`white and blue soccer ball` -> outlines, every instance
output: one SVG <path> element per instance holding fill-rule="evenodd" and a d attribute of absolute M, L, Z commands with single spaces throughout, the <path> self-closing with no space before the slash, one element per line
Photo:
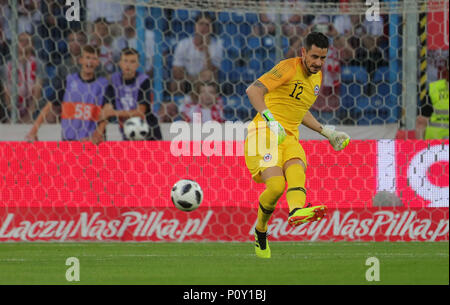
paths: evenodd
<path fill-rule="evenodd" d="M 150 131 L 150 129 L 148 123 L 144 120 L 139 117 L 134 117 L 127 119 L 124 123 L 123 128 L 126 139 L 130 140 L 135 141 L 145 140 L 148 135 Z"/>
<path fill-rule="evenodd" d="M 190 212 L 198 208 L 203 200 L 203 192 L 199 184 L 192 180 L 182 179 L 175 183 L 171 191 L 171 199 L 176 208 L 182 211 Z"/>

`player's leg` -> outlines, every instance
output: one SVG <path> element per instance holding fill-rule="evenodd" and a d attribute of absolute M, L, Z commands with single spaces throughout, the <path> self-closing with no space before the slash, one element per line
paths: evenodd
<path fill-rule="evenodd" d="M 310 205 L 305 206 L 306 200 L 306 189 L 305 187 L 306 177 L 305 173 L 306 169 L 306 156 L 304 150 L 296 138 L 289 138 L 286 144 L 287 146 L 283 153 L 283 160 L 288 160 L 283 163 L 283 170 L 288 186 L 286 197 L 290 211 L 288 221 L 290 225 L 295 226 L 299 225 L 303 223 L 312 221 L 319 220 L 325 216 L 327 211 L 327 207 L 322 205 L 318 206 L 310 207 Z"/>
<path fill-rule="evenodd" d="M 315 206 L 305 205 L 306 200 L 305 177 L 305 165 L 302 160 L 294 158 L 286 162 L 283 167 L 288 185 L 288 189 L 286 194 L 286 198 L 289 206 L 289 212 L 288 223 L 293 226 L 297 226 L 304 223 L 322 219 L 327 214 L 327 207 L 323 205 Z"/>
<path fill-rule="evenodd" d="M 255 229 L 255 252 L 258 257 L 265 258 L 271 258 L 271 253 L 267 237 L 267 225 L 279 199 L 285 190 L 285 180 L 282 169 L 279 167 L 271 167 L 266 169 L 261 173 L 261 177 L 267 187 L 259 197 L 259 203 L 257 217 L 257 221 Z"/>
<path fill-rule="evenodd" d="M 288 184 L 288 187 L 286 195 L 286 199 L 289 207 L 289 211 L 293 211 L 294 209 L 303 208 L 306 202 L 306 188 L 305 190 L 306 175 L 305 173 L 306 167 L 304 163 L 301 159 L 295 158 L 287 161 L 283 166 L 284 173 Z"/>
<path fill-rule="evenodd" d="M 257 219 L 256 229 L 261 232 L 266 232 L 268 222 L 272 214 L 275 209 L 277 202 L 284 192 L 285 188 L 285 180 L 282 169 L 276 166 L 265 169 L 261 174 L 261 177 L 264 182 L 266 187 L 259 197 L 258 220 Z"/>

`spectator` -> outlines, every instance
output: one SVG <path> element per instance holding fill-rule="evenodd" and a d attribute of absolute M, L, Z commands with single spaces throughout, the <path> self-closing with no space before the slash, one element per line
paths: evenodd
<path fill-rule="evenodd" d="M 5 96 L 8 112 L 11 113 L 14 104 L 17 109 L 17 114 L 19 122 L 28 123 L 32 121 L 34 112 L 38 109 L 40 100 L 42 95 L 42 79 L 43 71 L 40 62 L 36 59 L 32 45 L 30 34 L 24 32 L 18 35 L 17 56 L 17 85 L 12 78 L 13 63 L 9 60 L 6 66 L 6 70 L 2 79 L 7 80 L 5 86 Z M 17 86 L 18 92 L 18 96 L 16 101 L 11 101 L 11 94 L 12 86 Z"/>
<path fill-rule="evenodd" d="M 87 38 L 84 32 L 80 31 L 73 31 L 75 32 L 70 32 L 68 36 L 67 35 L 68 52 L 67 56 L 63 58 L 63 60 L 61 64 L 57 66 L 56 70 L 56 74 L 57 78 L 61 80 L 65 80 L 67 75 L 74 73 L 79 71 L 79 67 L 78 65 L 81 54 L 82 49 L 87 43 Z"/>
<path fill-rule="evenodd" d="M 86 0 L 87 8 L 86 10 L 87 12 L 88 21 L 93 22 L 99 18 L 104 18 L 107 22 L 112 23 L 120 22 L 124 10 L 124 6 L 122 4 L 110 1 L 96 0 Z"/>
<path fill-rule="evenodd" d="M 271 5 L 270 1 L 262 1 L 261 5 L 266 8 L 266 12 L 259 14 L 259 18 L 260 22 L 254 26 L 253 30 L 255 36 L 275 35 L 276 29 L 275 25 L 279 22 L 277 13 L 271 13 Z M 306 25 L 304 24 L 302 16 L 298 14 L 293 14 L 283 13 L 280 17 L 282 32 L 283 35 L 289 38 L 302 35 L 306 29 Z M 297 10 L 301 11 L 303 7 L 307 4 L 305 0 L 286 0 L 286 4 L 293 7 Z"/>
<path fill-rule="evenodd" d="M 131 48 L 138 49 L 138 39 L 136 29 L 136 10 L 134 6 L 130 6 L 125 9 L 122 19 L 121 23 L 123 34 L 117 41 L 116 50 L 121 50 L 125 48 Z M 145 32 L 145 53 L 146 57 L 145 68 L 145 72 L 150 76 L 152 75 L 154 51 L 155 44 L 154 37 L 154 31 L 146 29 Z"/>
<path fill-rule="evenodd" d="M 419 106 L 419 114 L 416 121 L 416 139 L 449 139 L 449 78 L 448 67 L 442 71 L 441 79 L 430 83 L 429 85 L 428 94 L 425 104 Z"/>
<path fill-rule="evenodd" d="M 38 23 L 37 29 L 36 44 L 39 56 L 45 63 L 49 63 L 53 65 L 59 65 L 67 52 L 67 46 L 64 38 L 67 34 L 67 30 L 69 26 L 62 8 L 60 7 L 63 5 L 56 0 L 52 0 L 48 1 L 43 1 L 41 7 L 41 12 L 43 16 L 42 21 Z"/>
<path fill-rule="evenodd" d="M 288 50 L 285 55 L 286 58 L 296 57 L 300 56 L 300 53 L 302 45 L 302 40 L 300 37 L 304 36 L 304 34 L 314 31 L 324 33 L 331 40 L 331 44 L 337 35 L 337 32 L 330 20 L 330 17 L 325 15 L 319 15 L 313 19 L 312 24 L 308 28 L 304 29 L 301 35 L 294 35 L 290 40 L 290 46 Z"/>
<path fill-rule="evenodd" d="M 212 72 L 210 81 L 216 81 L 217 75 L 223 56 L 223 47 L 221 41 L 212 37 L 212 17 L 206 13 L 199 13 L 195 20 L 195 32 L 193 37 L 186 38 L 180 41 L 176 47 L 173 60 L 173 81 L 171 85 L 171 89 L 172 93 L 184 93 L 189 92 L 189 85 L 196 81 L 202 71 L 209 70 Z M 185 80 L 189 83 L 187 84 L 182 82 Z"/>
<path fill-rule="evenodd" d="M 35 25 L 41 20 L 42 16 L 38 8 L 40 7 L 40 0 L 18 0 L 16 4 L 17 8 L 18 15 L 17 24 L 17 32 L 19 33 L 26 32 L 32 35 L 35 31 Z M 8 1 L 2 0 L 0 3 L 0 20 L 3 24 L 3 25 L 7 40 L 11 40 L 12 36 L 10 23 L 12 20 L 12 16 L 11 9 L 8 4 Z"/>
<path fill-rule="evenodd" d="M 377 46 L 375 37 L 367 35 L 362 38 L 362 47 L 357 48 L 355 51 L 355 57 L 366 70 L 372 76 L 375 70 L 383 66 L 387 66 L 388 62 L 384 58 L 383 51 Z"/>
<path fill-rule="evenodd" d="M 125 138 L 123 131 L 123 123 L 129 118 L 137 116 L 145 118 L 150 128 L 150 132 L 146 140 L 161 140 L 162 138 L 158 121 L 151 109 L 152 96 L 150 79 L 147 74 L 136 71 L 139 66 L 139 55 L 136 49 L 130 48 L 124 48 L 121 53 L 121 58 L 119 64 L 120 70 L 112 75 L 111 80 L 115 92 L 114 97 L 115 97 L 113 105 L 108 105 L 103 108 L 101 118 L 106 119 L 113 117 L 117 117 L 119 121 L 119 127 L 125 141 Z"/>
<path fill-rule="evenodd" d="M 2 24 L 0 22 L 0 73 L 4 63 L 6 63 L 9 59 L 9 47 L 10 41 L 7 40 L 5 34 L 3 30 Z"/>
<path fill-rule="evenodd" d="M 162 103 L 160 108 L 158 112 L 159 122 L 162 123 L 171 123 L 182 119 L 179 114 L 178 107 L 176 103 L 172 101 L 167 101 Z"/>
<path fill-rule="evenodd" d="M 61 109 L 62 140 L 67 141 L 79 140 L 82 141 L 90 141 L 97 143 L 103 141 L 106 121 L 99 121 L 102 107 L 111 102 L 115 90 L 108 84 L 108 80 L 103 77 L 96 78 L 95 71 L 97 67 L 100 63 L 99 58 L 99 50 L 91 46 L 87 45 L 83 47 L 80 59 L 79 58 L 80 68 L 79 73 L 74 73 L 67 76 L 65 81 L 61 83 L 62 87 L 58 90 L 54 100 L 48 101 L 46 105 L 42 110 L 25 139 L 29 141 L 34 141 L 38 140 L 38 131 L 40 126 L 44 121 L 51 110 L 53 105 L 60 105 Z"/>
<path fill-rule="evenodd" d="M 331 21 L 330 16 L 324 15 L 320 15 L 316 17 L 315 17 L 312 23 L 309 27 L 309 31 L 314 32 L 312 31 L 319 32 L 320 32 L 324 34 L 328 37 L 333 41 L 336 36 L 338 35 L 338 31 L 336 29 L 334 25 Z"/>
<path fill-rule="evenodd" d="M 224 122 L 223 115 L 223 104 L 222 99 L 218 95 L 218 91 L 217 87 L 214 83 L 210 83 L 196 82 L 194 85 L 194 89 L 184 102 L 181 107 L 181 114 L 184 120 L 188 122 L 192 122 L 194 113 L 200 113 L 202 122 L 211 121 Z"/>
<path fill-rule="evenodd" d="M 94 23 L 93 31 L 90 38 L 90 44 L 100 49 L 100 61 L 102 69 L 108 74 L 112 73 L 116 70 L 114 59 L 114 39 L 111 34 L 109 27 L 109 22 L 104 18 L 98 18 Z"/>

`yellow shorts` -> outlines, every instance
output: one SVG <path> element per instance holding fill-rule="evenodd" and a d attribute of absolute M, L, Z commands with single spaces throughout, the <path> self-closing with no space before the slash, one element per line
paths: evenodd
<path fill-rule="evenodd" d="M 266 137 L 266 142 L 259 147 L 260 142 L 256 132 L 249 133 L 245 141 L 245 159 L 246 165 L 252 175 L 255 182 L 262 183 L 261 173 L 267 168 L 275 166 L 282 168 L 286 161 L 297 158 L 303 161 L 303 162 L 307 167 L 306 156 L 304 151 L 296 136 L 288 134 L 283 142 L 277 146 L 273 139 L 271 145 L 265 143 L 270 143 L 269 137 Z M 268 129 L 266 129 L 267 135 L 268 133 Z"/>

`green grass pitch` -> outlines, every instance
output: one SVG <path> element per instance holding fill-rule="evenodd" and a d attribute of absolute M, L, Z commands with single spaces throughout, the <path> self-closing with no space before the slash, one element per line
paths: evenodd
<path fill-rule="evenodd" d="M 172 284 L 254 285 L 349 284 L 449 284 L 449 242 L 390 242 L 363 243 L 357 242 L 271 242 L 272 258 L 268 260 L 259 259 L 254 254 L 253 243 L 202 243 L 6 243 L 0 244 L 0 284 L 154 284 L 163 285 Z M 80 274 L 80 282 L 67 282 L 66 277 L 66 259 L 70 257 L 75 257 L 79 260 Z M 366 265 L 366 260 L 370 257 L 376 257 L 379 261 L 380 282 L 366 281 L 366 272 L 373 265 Z"/>

